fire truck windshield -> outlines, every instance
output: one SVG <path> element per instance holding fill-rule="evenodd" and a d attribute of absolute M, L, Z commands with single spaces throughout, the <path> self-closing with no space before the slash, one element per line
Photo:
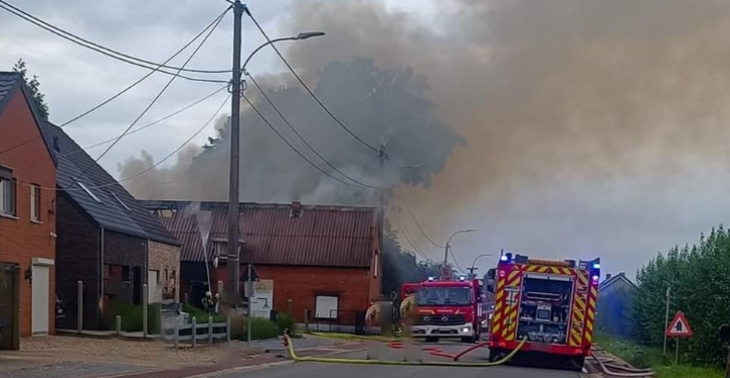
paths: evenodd
<path fill-rule="evenodd" d="M 425 306 L 442 306 L 465 305 L 471 305 L 471 289 L 462 287 L 425 287 L 420 289 L 417 295 L 418 297 L 418 305 Z"/>

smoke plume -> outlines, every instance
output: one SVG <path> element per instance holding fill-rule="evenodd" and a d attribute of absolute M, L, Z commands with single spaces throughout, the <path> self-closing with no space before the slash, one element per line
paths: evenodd
<path fill-rule="evenodd" d="M 414 15 L 371 1 L 301 3 L 282 24 L 284 31 L 326 30 L 326 42 L 294 43 L 286 54 L 308 82 L 316 82 L 328 103 L 374 145 L 385 141 L 389 128 L 396 124 L 405 135 L 389 140 L 388 153 L 401 161 L 387 163 L 387 177 L 377 175 L 377 160 L 355 145 L 316 109 L 286 76 L 267 78 L 272 95 L 293 118 L 306 120 L 307 135 L 333 160 L 344 159 L 337 166 L 361 179 L 381 186 L 401 181 L 414 212 L 433 239 L 444 240 L 457 228 L 478 228 L 478 235 L 460 237 L 462 266 L 478 254 L 506 248 L 547 258 L 603 258 L 610 270 L 631 270 L 658 250 L 694 240 L 699 232 L 725 220 L 730 208 L 724 201 L 730 182 L 727 178 L 730 57 L 730 4 L 724 1 L 648 0 L 618 2 L 611 0 L 511 0 L 453 0 L 418 2 L 425 14 Z M 260 135 L 244 135 L 243 198 L 274 200 L 298 199 L 330 202 L 373 203 L 373 192 L 340 186 L 310 170 L 305 175 L 290 172 L 302 163 L 279 147 L 273 135 L 262 130 Z M 353 78 L 350 74 L 369 70 L 391 73 L 409 71 L 414 76 L 409 83 L 419 106 L 392 105 L 404 111 L 389 110 L 388 126 L 362 122 L 377 104 L 399 100 L 376 92 L 369 103 L 367 93 L 351 94 L 348 89 L 368 76 Z M 200 156 L 182 169 L 190 180 L 207 184 L 212 197 L 225 198 L 216 183 L 226 172 L 212 172 L 222 160 Z M 396 165 L 429 164 L 424 173 L 397 171 Z M 428 119 L 436 125 L 435 132 L 418 132 Z M 344 73 L 339 77 L 331 71 L 324 82 L 324 67 Z M 225 127 L 217 153 L 224 154 Z M 411 224 L 411 236 L 426 245 Z M 427 119 L 417 118 L 423 109 L 429 111 Z M 360 63 L 368 69 L 346 69 Z M 422 175 L 410 181 L 407 174 Z M 425 250 L 435 258 L 437 251 Z"/>

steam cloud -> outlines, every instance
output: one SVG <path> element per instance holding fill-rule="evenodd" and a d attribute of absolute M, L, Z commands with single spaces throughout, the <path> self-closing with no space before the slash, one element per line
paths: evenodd
<path fill-rule="evenodd" d="M 442 240 L 459 227 L 479 228 L 479 237 L 464 236 L 456 251 L 465 266 L 472 256 L 505 248 L 548 258 L 588 258 L 601 255 L 608 270 L 632 270 L 658 250 L 695 240 L 699 232 L 727 219 L 730 207 L 726 198 L 730 183 L 727 176 L 730 99 L 730 3 L 718 0 L 641 0 L 632 2 L 567 0 L 542 1 L 524 0 L 454 0 L 418 3 L 433 10 L 430 22 L 370 1 L 301 3 L 284 25 L 290 32 L 318 29 L 327 31 L 326 43 L 293 44 L 287 54 L 310 82 L 318 78 L 320 70 L 333 62 L 347 62 L 356 57 L 370 57 L 381 70 L 410 66 L 427 80 L 430 88 L 426 95 L 433 102 L 435 115 L 469 142 L 463 148 L 457 135 L 433 140 L 434 157 L 429 157 L 430 150 L 419 151 L 425 160 L 441 164 L 453 153 L 442 172 L 438 166 L 405 188 L 412 207 L 434 239 Z M 276 191 L 255 177 L 244 183 L 246 199 L 265 194 L 275 200 L 325 198 L 331 202 L 352 200 L 352 194 L 318 180 L 316 185 L 302 182 L 302 175 L 284 174 L 274 179 Z M 256 139 L 256 167 L 266 172 L 293 165 L 268 152 L 274 138 Z M 373 168 L 361 161 L 343 168 L 373 182 Z M 199 175 L 217 198 L 225 198 L 224 192 L 215 192 L 210 169 Z M 323 149 L 347 136 L 331 134 L 331 139 L 314 137 Z M 132 192 L 145 198 L 148 186 L 138 181 Z M 333 157 L 350 158 L 343 150 L 329 150 Z M 413 152 L 405 164 L 422 164 Z M 133 158 L 121 168 L 131 170 L 132 164 L 145 165 Z M 269 83 L 288 84 L 281 78 L 270 78 Z M 358 108 L 359 103 L 333 105 Z M 372 201 L 362 193 L 358 201 Z M 185 170 L 187 163 L 171 170 Z"/>

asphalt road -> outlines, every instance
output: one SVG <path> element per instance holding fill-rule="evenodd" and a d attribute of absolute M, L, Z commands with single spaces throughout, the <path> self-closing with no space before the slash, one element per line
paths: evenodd
<path fill-rule="evenodd" d="M 327 378 L 331 377 L 354 378 L 398 378 L 402 377 L 427 378 L 490 378 L 520 378 L 527 377 L 550 378 L 577 378 L 581 377 L 580 373 L 569 371 L 540 369 L 510 366 L 501 366 L 485 368 L 461 367 L 398 366 L 380 365 L 326 364 L 308 362 L 280 364 L 248 370 L 234 372 L 215 376 L 226 378 L 287 378 L 291 377 L 304 378 Z M 429 361 L 449 361 L 441 357 L 430 356 L 429 351 L 423 351 L 423 347 L 437 347 L 447 353 L 458 353 L 466 348 L 465 344 L 443 342 L 438 344 L 420 345 L 415 345 L 406 352 L 408 359 L 421 359 Z M 369 345 L 368 351 L 336 356 L 342 358 L 365 358 L 368 353 L 372 359 L 403 360 L 404 351 L 385 348 L 380 344 Z M 464 362 L 485 362 L 488 354 L 487 349 L 480 349 L 468 358 L 463 359 Z"/>

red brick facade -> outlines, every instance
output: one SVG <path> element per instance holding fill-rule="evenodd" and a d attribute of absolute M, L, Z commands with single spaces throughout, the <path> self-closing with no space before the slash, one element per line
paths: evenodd
<path fill-rule="evenodd" d="M 312 315 L 315 310 L 315 296 L 320 295 L 330 295 L 338 297 L 342 320 L 346 324 L 354 324 L 354 311 L 366 311 L 372 300 L 377 299 L 380 292 L 381 275 L 375 276 L 372 270 L 355 268 L 314 267 L 301 266 L 255 266 L 260 279 L 269 279 L 274 281 L 273 294 L 274 303 L 273 308 L 280 313 L 291 311 L 291 315 L 299 322 L 304 322 L 304 311 L 308 309 Z M 228 275 L 224 264 L 211 271 L 212 280 L 216 286 L 215 282 L 220 281 L 226 284 Z M 241 273 L 245 272 L 246 266 L 242 264 Z"/>
<path fill-rule="evenodd" d="M 40 209 L 40 222 L 31 221 L 31 184 L 46 188 L 56 188 L 56 169 L 46 144 L 22 90 L 16 90 L 0 115 L 0 152 L 22 143 L 31 141 L 21 147 L 6 152 L 0 155 L 0 165 L 12 169 L 12 174 L 16 181 L 16 217 L 0 216 L 0 263 L 18 265 L 18 282 L 20 286 L 20 303 L 19 318 L 21 336 L 30 336 L 32 332 L 32 292 L 31 281 L 26 278 L 26 272 L 31 272 L 33 258 L 40 258 L 55 260 L 55 190 L 41 190 Z M 49 331 L 54 334 L 55 286 L 55 267 L 50 265 L 49 288 Z"/>

